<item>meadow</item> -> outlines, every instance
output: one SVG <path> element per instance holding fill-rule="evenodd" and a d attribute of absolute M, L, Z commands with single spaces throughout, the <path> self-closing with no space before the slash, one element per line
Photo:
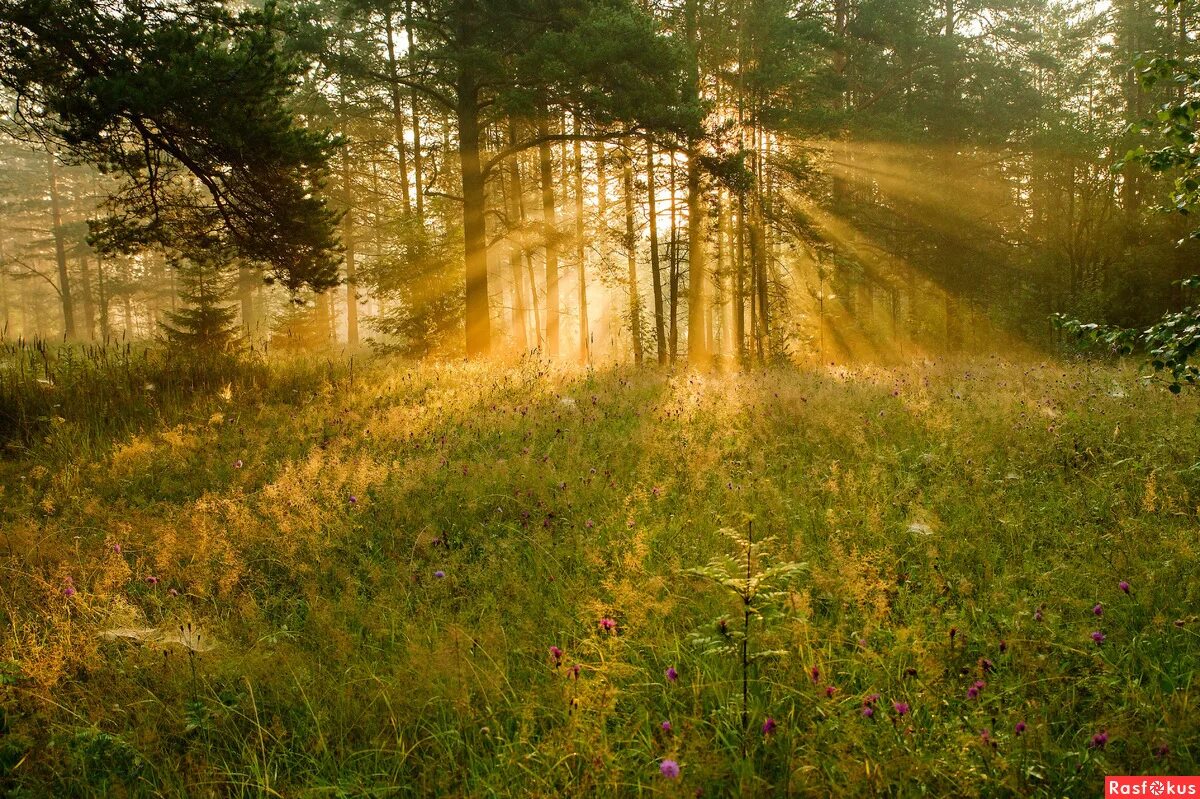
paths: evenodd
<path fill-rule="evenodd" d="M 10 420 L 0 475 L 0 792 L 10 797 L 65 796 L 1101 796 L 1104 774 L 1200 772 L 1196 671 L 1200 658 L 1200 434 L 1198 398 L 1141 382 L 1133 365 L 968 359 L 888 367 L 785 368 L 726 374 L 613 367 L 586 371 L 529 360 L 507 364 L 411 363 L 382 357 L 259 363 L 172 384 L 152 355 L 126 351 L 122 368 L 70 367 L 13 349 L 0 372 L 0 416 Z"/>

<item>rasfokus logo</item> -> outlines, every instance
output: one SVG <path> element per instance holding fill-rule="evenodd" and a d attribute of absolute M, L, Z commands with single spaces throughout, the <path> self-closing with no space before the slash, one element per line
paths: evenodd
<path fill-rule="evenodd" d="M 1120 797 L 1196 797 L 1200 799 L 1200 776 L 1107 776 L 1105 780 L 1105 798 Z"/>

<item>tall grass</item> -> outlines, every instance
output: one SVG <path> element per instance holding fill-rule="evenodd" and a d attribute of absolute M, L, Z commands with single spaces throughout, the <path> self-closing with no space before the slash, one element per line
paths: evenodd
<path fill-rule="evenodd" d="M 1123 368 L 982 361 L 729 375 L 645 370 L 575 371 L 533 362 L 507 367 L 380 360 L 354 367 L 311 361 L 249 365 L 247 374 L 116 429 L 88 419 L 83 399 L 71 407 L 96 432 L 51 445 L 35 439 L 0 474 L 0 789 L 27 796 L 541 796 L 720 795 L 1099 796 L 1105 773 L 1194 773 L 1200 766 L 1200 721 L 1193 710 L 1200 623 L 1198 398 L 1173 396 Z M 721 529 L 746 532 L 751 517 L 756 542 L 750 570 Z M 773 568 L 788 578 L 745 601 L 743 594 Z"/>

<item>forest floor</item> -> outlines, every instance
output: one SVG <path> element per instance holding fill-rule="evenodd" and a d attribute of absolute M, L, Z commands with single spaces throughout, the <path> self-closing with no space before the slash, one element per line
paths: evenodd
<path fill-rule="evenodd" d="M 991 360 L 871 368 L 714 375 L 619 368 L 588 373 L 540 366 L 413 365 L 385 360 L 311 375 L 272 392 L 226 385 L 107 443 L 71 436 L 77 421 L 58 417 L 45 437 L 0 463 L 0 792 L 17 796 L 344 796 L 1101 795 L 1103 774 L 1200 772 L 1197 666 L 1200 662 L 1200 399 L 1141 384 L 1132 368 Z M 752 573 L 765 578 L 743 668 L 741 577 L 723 587 L 692 571 L 726 552 L 740 559 L 753 520 Z"/>

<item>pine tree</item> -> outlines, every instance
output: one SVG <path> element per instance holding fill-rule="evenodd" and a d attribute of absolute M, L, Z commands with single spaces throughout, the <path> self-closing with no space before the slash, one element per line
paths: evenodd
<path fill-rule="evenodd" d="M 201 355 L 219 355 L 232 353 L 239 345 L 241 338 L 237 325 L 237 307 L 226 302 L 233 288 L 233 272 L 226 264 L 203 260 L 188 260 L 177 264 L 180 299 L 185 303 L 182 309 L 165 312 L 166 320 L 161 323 L 165 339 L 171 348 Z"/>

